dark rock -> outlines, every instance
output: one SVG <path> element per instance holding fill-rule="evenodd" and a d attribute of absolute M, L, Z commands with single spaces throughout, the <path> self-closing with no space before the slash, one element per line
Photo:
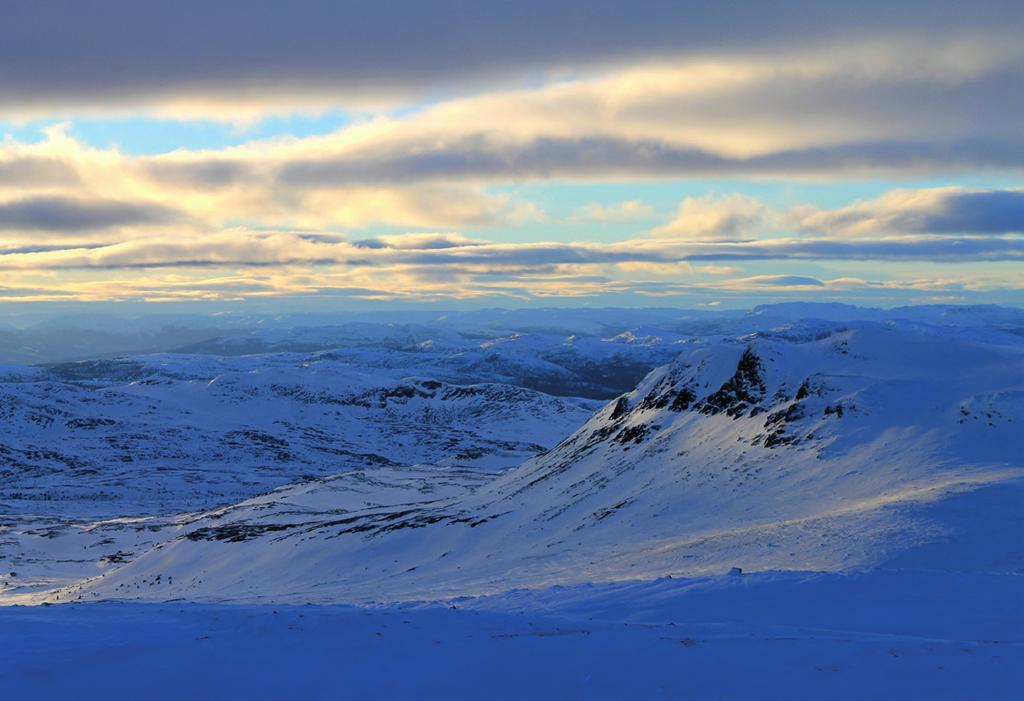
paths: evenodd
<path fill-rule="evenodd" d="M 715 392 L 708 396 L 702 403 L 699 409 L 703 414 L 714 415 L 724 412 L 735 419 L 744 413 L 747 409 L 763 400 L 766 390 L 762 375 L 761 361 L 751 348 L 747 347 L 741 357 L 734 375 Z"/>

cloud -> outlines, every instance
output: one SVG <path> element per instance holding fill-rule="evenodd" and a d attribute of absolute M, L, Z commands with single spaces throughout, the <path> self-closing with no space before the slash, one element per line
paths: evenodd
<path fill-rule="evenodd" d="M 498 243 L 456 235 L 421 234 L 386 236 L 356 242 L 284 232 L 270 233 L 242 229 L 168 239 L 141 238 L 105 246 L 0 250 L 0 269 L 137 269 L 171 267 L 205 267 L 342 266 L 353 270 L 407 266 L 426 269 L 474 271 L 511 267 L 548 273 L 556 266 L 594 266 L 627 264 L 627 271 L 672 270 L 663 266 L 696 262 L 731 261 L 1024 261 L 1024 238 L 924 236 L 847 240 L 787 238 L 717 242 L 663 239 L 636 239 L 613 243 Z M 710 273 L 724 269 L 712 266 Z"/>
<path fill-rule="evenodd" d="M 0 109 L 20 113 L 59 106 L 96 111 L 145 107 L 173 114 L 201 115 L 313 108 L 331 104 L 357 104 L 485 83 L 519 81 L 555 71 L 577 72 L 666 56 L 703 57 L 722 53 L 773 54 L 796 47 L 834 46 L 841 40 L 883 37 L 940 42 L 962 36 L 1014 37 L 1024 14 L 1015 3 L 981 0 L 968 6 L 949 0 L 890 3 L 868 0 L 839 12 L 811 0 L 791 0 L 766 6 L 758 1 L 629 4 L 613 0 L 479 4 L 465 0 L 446 0 L 428 5 L 412 0 L 358 4 L 308 0 L 283 5 L 266 0 L 208 2 L 181 0 L 172 6 L 123 0 L 107 0 L 99 8 L 65 0 L 45 3 L 23 3 L 7 12 L 0 40 Z"/>
<path fill-rule="evenodd" d="M 487 192 L 480 184 L 463 182 L 423 182 L 331 185 L 327 184 L 298 187 L 281 186 L 271 171 L 283 162 L 323 147 L 317 139 L 248 144 L 240 147 L 204 152 L 176 152 L 154 156 L 132 156 L 113 148 L 92 148 L 68 135 L 66 124 L 48 129 L 44 139 L 29 144 L 10 139 L 0 141 L 0 194 L 4 194 L 4 173 L 10 176 L 16 200 L 49 200 L 45 208 L 55 217 L 80 203 L 79 210 L 107 208 L 115 216 L 113 203 L 125 205 L 114 219 L 147 219 L 169 221 L 171 212 L 179 212 L 182 220 L 211 229 L 240 225 L 289 229 L 332 230 L 340 227 L 357 229 L 376 224 L 415 229 L 511 226 L 545 217 L 534 204 L 504 194 Z M 35 219 L 47 213 L 38 211 Z"/>
<path fill-rule="evenodd" d="M 595 181 L 726 177 L 819 178 L 922 175 L 1024 169 L 1024 102 L 1014 98 L 1024 91 L 1024 49 L 994 35 L 983 40 L 958 34 L 932 42 L 851 36 L 828 48 L 806 43 L 774 46 L 768 57 L 743 52 L 666 54 L 528 87 L 440 99 L 394 116 L 376 114 L 324 135 L 254 141 L 220 149 L 133 156 L 112 148 L 94 149 L 69 137 L 66 126 L 51 127 L 42 142 L 24 143 L 8 138 L 0 142 L 0 188 L 14 188 L 18 199 L 50 197 L 84 201 L 145 202 L 174 211 L 211 230 L 236 226 L 333 231 L 378 225 L 423 230 L 513 226 L 546 218 L 537 205 L 499 192 L 495 186 L 535 181 Z M 768 222 L 754 200 L 684 201 L 678 219 L 659 230 L 659 235 L 714 239 L 732 238 Z M 626 221 L 649 212 L 641 202 L 599 203 L 574 215 L 578 221 Z"/>
<path fill-rule="evenodd" d="M 61 232 L 91 231 L 126 226 L 136 227 L 168 224 L 182 220 L 181 214 L 173 209 L 155 204 L 97 200 L 91 201 L 52 196 L 48 197 L 32 197 L 0 203 L 0 230 L 40 232 L 48 231 Z"/>
<path fill-rule="evenodd" d="M 14 287 L 0 286 L 0 300 L 39 299 L 49 299 L 56 298 L 61 299 L 71 297 L 75 293 L 67 290 L 58 290 L 46 288 L 20 287 Z"/>
<path fill-rule="evenodd" d="M 643 220 L 651 218 L 655 212 L 652 206 L 639 200 L 628 200 L 626 201 L 605 204 L 597 202 L 591 203 L 576 209 L 569 219 L 574 222 L 613 223 Z"/>
<path fill-rule="evenodd" d="M 763 203 L 756 199 L 737 194 L 721 198 L 709 196 L 701 197 L 686 197 L 680 203 L 675 219 L 651 232 L 653 236 L 670 237 L 683 237 L 701 240 L 734 239 L 740 237 L 749 237 L 763 229 L 772 217 L 771 211 Z"/>
<path fill-rule="evenodd" d="M 1024 259 L 1024 239 L 996 237 L 977 237 L 965 238 L 921 236 L 838 241 L 830 239 L 772 239 L 740 243 L 725 243 L 712 247 L 706 245 L 689 253 L 687 259 L 715 261 L 736 260 L 783 260 L 787 259 L 853 261 L 888 260 L 917 261 L 1015 261 Z"/>
<path fill-rule="evenodd" d="M 699 241 L 722 241 L 763 238 L 767 235 L 809 235 L 821 238 L 835 237 L 840 240 L 853 237 L 868 240 L 917 235 L 992 236 L 1024 234 L 1024 190 L 976 190 L 960 187 L 893 190 L 876 199 L 857 202 L 848 206 L 828 209 L 803 205 L 784 211 L 769 208 L 760 200 L 736 194 L 725 197 L 686 197 L 681 201 L 675 219 L 649 232 L 653 237 L 684 238 Z"/>
<path fill-rule="evenodd" d="M 450 233 L 417 233 L 381 236 L 353 242 L 353 245 L 360 248 L 379 249 L 414 250 L 431 250 L 448 249 L 466 246 L 483 245 L 483 241 L 468 238 L 460 234 Z"/>
<path fill-rule="evenodd" d="M 276 173 L 276 184 L 288 188 L 327 188 L 359 185 L 406 184 L 435 180 L 464 180 L 494 182 L 562 179 L 662 179 L 666 178 L 772 176 L 781 177 L 899 175 L 966 172 L 981 168 L 1024 169 L 1024 143 L 1013 139 L 985 138 L 923 140 L 888 138 L 781 149 L 739 156 L 672 142 L 622 136 L 542 136 L 519 141 L 492 134 L 453 135 L 441 141 L 424 138 L 421 142 L 394 144 L 384 142 L 358 150 L 342 150 L 337 155 L 283 162 Z"/>
<path fill-rule="evenodd" d="M 616 295 L 685 299 L 697 303 L 756 292 L 761 300 L 780 295 L 824 294 L 827 298 L 908 301 L 907 294 L 1015 294 L 1024 299 L 1019 267 L 1024 258 L 1024 238 L 923 236 L 868 240 L 780 239 L 720 242 L 643 238 L 615 243 L 500 243 L 446 234 L 419 234 L 378 237 L 373 244 L 299 233 L 268 233 L 241 229 L 165 240 L 139 239 L 108 245 L 8 249 L 0 252 L 1 298 L 12 300 L 235 300 L 285 296 L 423 301 L 499 298 L 519 301 Z M 854 260 L 872 261 L 858 267 L 858 275 L 807 275 L 805 270 L 849 269 Z M 748 266 L 762 271 L 769 262 L 771 274 L 745 274 Z M 730 260 L 731 266 L 707 265 L 706 261 Z"/>
<path fill-rule="evenodd" d="M 838 44 L 799 43 L 776 47 L 768 57 L 747 51 L 653 55 L 637 63 L 609 65 L 598 72 L 544 81 L 526 88 L 494 90 L 406 106 L 396 117 L 380 112 L 353 119 L 348 126 L 325 135 L 253 142 L 219 150 L 177 152 L 144 158 L 120 158 L 122 167 L 156 187 L 222 197 L 246 194 L 279 203 L 322 192 L 458 186 L 476 188 L 488 184 L 551 179 L 647 179 L 693 177 L 822 177 L 954 173 L 988 169 L 1024 169 L 1024 142 L 1019 127 L 1024 118 L 1024 48 L 998 33 L 983 38 L 955 35 L 909 40 L 848 36 Z M 4 151 L 61 158 L 66 167 L 92 176 L 95 161 L 105 160 L 110 168 L 117 153 L 91 151 L 78 161 L 67 159 L 71 140 L 59 134 L 62 148 L 34 149 L 6 142 L 0 146 L 0 164 Z"/>
<path fill-rule="evenodd" d="M 816 278 L 804 276 L 788 275 L 761 275 L 744 278 L 731 280 L 730 283 L 734 286 L 751 286 L 756 287 L 760 286 L 781 287 L 824 287 L 825 283 Z"/>
<path fill-rule="evenodd" d="M 5 149 L 3 142 L 0 142 L 0 188 L 23 188 L 38 185 L 47 186 L 73 184 L 79 182 L 78 174 L 70 164 L 56 158 L 20 157 L 15 154 L 4 154 L 4 150 L 13 150 L 9 146 Z"/>
<path fill-rule="evenodd" d="M 799 208 L 788 215 L 789 223 L 795 230 L 814 233 L 831 233 L 856 236 L 887 234 L 941 234 L 964 235 L 1024 234 L 1024 190 L 973 190 L 953 187 L 919 190 L 896 190 L 872 201 L 860 202 L 844 208 L 825 210 L 808 207 Z"/>
<path fill-rule="evenodd" d="M 242 184 L 247 181 L 253 183 L 258 181 L 258 175 L 252 165 L 215 154 L 193 159 L 172 154 L 163 158 L 150 159 L 144 163 L 145 172 L 153 180 L 171 186 L 176 186 L 192 189 L 213 188 L 218 189 Z"/>
<path fill-rule="evenodd" d="M 1020 191 L 953 188 L 895 191 L 874 200 L 831 209 L 803 207 L 781 212 L 741 195 L 684 199 L 674 219 L 651 235 L 620 242 L 568 241 L 494 241 L 485 229 L 546 219 L 540 208 L 489 185 L 548 177 L 575 181 L 695 175 L 839 174 L 939 168 L 976 156 L 984 162 L 1012 163 L 1024 149 L 991 141 L 963 141 L 959 152 L 922 126 L 919 141 L 828 141 L 841 132 L 801 134 L 799 128 L 760 133 L 757 125 L 684 134 L 686 140 L 719 144 L 710 150 L 678 141 L 663 105 L 648 111 L 655 94 L 721 96 L 751 81 L 742 71 L 722 88 L 698 71 L 691 86 L 665 68 L 628 69 L 614 76 L 444 102 L 401 119 L 375 118 L 324 136 L 251 142 L 218 150 L 136 156 L 81 144 L 58 126 L 37 142 L 0 141 L 0 163 L 42 164 L 22 186 L 0 198 L 0 275 L 7 288 L 31 290 L 21 298 L 34 299 L 47 290 L 77 299 L 234 299 L 264 295 L 347 294 L 409 300 L 495 296 L 522 298 L 613 294 L 680 295 L 698 289 L 728 292 L 756 288 L 759 295 L 867 289 L 877 265 L 993 267 L 998 285 L 1017 290 L 1024 245 L 1019 226 Z M 646 216 L 648 205 L 629 200 L 596 204 L 576 214 L 596 220 Z M 981 67 L 899 68 L 905 81 L 938 71 L 943 82 L 970 81 L 985 62 Z M 948 278 L 937 278 L 937 294 L 954 288 Z M 841 264 L 843 268 L 831 280 L 820 269 Z M 813 65 L 810 70 L 833 76 L 837 68 Z M 892 81 L 890 64 L 880 61 L 883 76 Z"/>

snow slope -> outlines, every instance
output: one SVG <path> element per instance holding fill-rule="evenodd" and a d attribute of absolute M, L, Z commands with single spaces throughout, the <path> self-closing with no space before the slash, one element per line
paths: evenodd
<path fill-rule="evenodd" d="M 461 496 L 496 477 L 496 473 L 478 468 L 424 466 L 401 467 L 383 466 L 348 471 L 272 491 L 236 505 L 201 512 L 162 516 L 146 516 L 93 519 L 55 514 L 7 514 L 0 519 L 0 604 L 34 603 L 51 590 L 92 578 L 176 537 L 184 530 L 204 534 L 204 525 L 235 522 L 237 514 L 260 512 L 264 525 L 228 524 L 217 532 L 228 542 L 239 542 L 257 533 L 273 533 L 277 526 L 265 524 L 273 516 L 289 521 L 298 520 L 309 525 L 336 522 L 350 512 L 402 509 L 411 503 L 433 504 Z"/>
<path fill-rule="evenodd" d="M 360 324 L 337 329 L 299 329 L 279 338 L 264 331 L 243 337 L 232 336 L 189 348 L 190 352 L 236 355 L 298 348 L 307 351 L 321 349 L 320 356 L 374 373 L 414 373 L 457 384 L 499 382 L 524 387 L 554 395 L 607 399 L 631 388 L 650 370 L 668 361 L 679 352 L 675 345 L 686 337 L 667 328 L 617 327 L 606 335 L 580 335 L 557 330 L 537 332 L 456 330 L 445 326 L 394 326 Z"/>
<path fill-rule="evenodd" d="M 523 327 L 466 342 L 464 331 L 407 344 L 377 324 L 364 332 L 380 339 L 326 351 L 244 356 L 164 355 L 45 368 L 0 367 L 1 444 L 0 605 L 59 602 L 59 606 L 0 606 L 0 696 L 14 698 L 185 698 L 809 698 L 1017 699 L 1024 684 L 1024 338 L 1019 311 L 998 308 L 914 308 L 887 312 L 818 305 L 780 305 L 702 320 L 700 337 L 663 326 L 655 313 L 612 335 L 603 310 L 574 321 L 590 337 L 537 340 L 566 316 L 509 313 L 501 323 Z M 605 406 L 492 383 L 567 373 L 573 387 L 588 384 L 586 366 L 614 368 L 616 357 L 652 358 L 669 351 L 678 357 Z M 549 351 L 565 346 L 569 360 L 552 362 Z M 470 370 L 489 380 L 467 386 Z"/>
<path fill-rule="evenodd" d="M 98 578 L 53 594 L 53 601 L 116 598 L 308 601 L 399 600 L 497 592 L 508 588 L 725 572 L 735 565 L 746 570 L 847 570 L 881 566 L 1020 573 L 1024 567 L 1022 504 L 1024 493 L 1024 345 L 1016 335 L 983 329 L 969 334 L 921 324 L 809 321 L 753 335 L 693 340 L 673 363 L 650 374 L 635 390 L 608 404 L 561 444 L 467 493 L 439 501 L 410 498 L 398 507 L 376 505 L 332 514 L 308 487 L 296 499 L 320 504 L 299 516 L 260 500 L 244 502 L 227 514 L 209 514 L 177 527 L 172 538 Z"/>
<path fill-rule="evenodd" d="M 125 694 L 153 699 L 210 698 L 281 699 L 465 699 L 692 699 L 696 700 L 905 698 L 938 701 L 1018 699 L 1024 680 L 1024 615 L 1016 576 L 969 573 L 935 576 L 929 572 L 875 572 L 837 575 L 794 573 L 649 581 L 511 592 L 483 599 L 368 607 L 119 602 L 45 607 L 0 607 L 0 694 L 5 698 L 107 699 Z"/>
<path fill-rule="evenodd" d="M 78 519 L 167 514 L 228 504 L 291 482 L 374 465 L 406 466 L 425 463 L 492 470 L 517 464 L 553 445 L 581 424 L 599 404 L 583 399 L 549 397 L 528 389 L 501 384 L 453 385 L 430 377 L 374 371 L 320 354 L 274 354 L 233 358 L 206 356 L 158 355 L 82 363 L 48 369 L 7 367 L 0 375 L 0 509 L 5 514 L 50 513 Z"/>

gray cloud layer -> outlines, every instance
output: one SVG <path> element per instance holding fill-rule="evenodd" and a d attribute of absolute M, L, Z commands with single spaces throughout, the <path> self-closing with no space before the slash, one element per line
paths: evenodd
<path fill-rule="evenodd" d="M 406 183 L 430 179 L 530 179 L 568 177 L 651 177 L 792 175 L 799 176 L 882 171 L 907 173 L 995 168 L 1024 169 L 1024 142 L 984 139 L 920 142 L 900 140 L 879 140 L 813 148 L 786 149 L 751 157 L 732 157 L 696 148 L 683 147 L 654 140 L 633 140 L 613 137 L 539 138 L 520 143 L 500 142 L 479 134 L 427 150 L 400 148 L 349 154 L 344 158 L 300 161 L 284 165 L 277 173 L 278 183 L 290 187 L 323 187 L 368 184 Z"/>
<path fill-rule="evenodd" d="M 997 237 L 921 237 L 884 240 L 841 241 L 820 239 L 795 239 L 708 243 L 638 240 L 616 244 L 502 244 L 476 241 L 441 247 L 439 239 L 425 240 L 421 247 L 367 248 L 361 245 L 304 239 L 295 235 L 239 234 L 232 238 L 185 240 L 176 243 L 141 241 L 86 250 L 73 248 L 48 251 L 26 261 L 20 251 L 0 252 L 0 268 L 79 269 L 134 269 L 172 267 L 259 267 L 297 265 L 344 266 L 354 268 L 371 268 L 379 266 L 420 266 L 437 270 L 439 274 L 482 267 L 495 270 L 504 267 L 543 271 L 543 266 L 729 261 L 850 260 L 960 262 L 999 261 L 1024 261 L 1024 239 Z M 782 278 L 784 284 L 797 284 L 790 280 Z"/>
<path fill-rule="evenodd" d="M 799 231 L 842 235 L 915 234 L 988 235 L 1024 233 L 1024 190 L 969 190 L 958 188 L 935 188 L 915 191 L 894 191 L 878 199 L 831 210 L 801 208 L 783 217 Z"/>
<path fill-rule="evenodd" d="M 969 3 L 939 0 L 894 3 L 875 0 L 839 5 L 808 0 L 766 3 L 757 0 L 676 2 L 657 0 L 640 4 L 618 0 L 524 0 L 513 3 L 482 3 L 469 0 L 390 0 L 366 3 L 307 0 L 285 3 L 268 0 L 156 3 L 116 0 L 93 3 L 61 0 L 8 4 L 0 37 L 0 103 L 141 99 L 163 94 L 246 92 L 255 88 L 296 92 L 327 88 L 356 92 L 405 91 L 483 77 L 497 77 L 553 67 L 575 68 L 654 55 L 767 50 L 799 44 L 822 44 L 836 38 L 883 35 L 941 39 L 948 36 L 1018 31 L 1024 16 L 1020 3 L 985 0 Z"/>
<path fill-rule="evenodd" d="M 98 230 L 124 226 L 139 226 L 170 223 L 180 219 L 180 215 L 171 209 L 159 205 L 97 200 L 90 201 L 63 197 L 35 197 L 0 203 L 0 230 L 73 232 Z"/>
<path fill-rule="evenodd" d="M 74 183 L 78 181 L 78 174 L 71 165 L 57 158 L 23 157 L 0 160 L 0 188 L 21 188 L 40 184 L 49 186 Z"/>
<path fill-rule="evenodd" d="M 984 191 L 982 192 L 962 192 L 950 194 L 942 203 L 939 212 L 926 214 L 922 217 L 918 227 L 913 229 L 914 222 L 907 222 L 901 230 L 941 233 L 970 233 L 983 234 L 1024 233 L 1024 191 Z"/>

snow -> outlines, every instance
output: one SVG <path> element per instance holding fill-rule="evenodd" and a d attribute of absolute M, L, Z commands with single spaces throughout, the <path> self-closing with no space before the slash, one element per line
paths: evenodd
<path fill-rule="evenodd" d="M 1024 685 L 1024 313 L 1004 308 L 915 307 L 888 311 L 802 304 L 761 307 L 747 314 L 670 315 L 662 310 L 466 314 L 440 320 L 359 321 L 332 328 L 276 323 L 209 342 L 224 347 L 273 349 L 261 354 L 164 353 L 49 367 L 0 367 L 0 602 L 0 691 L 10 698 L 107 697 L 124 688 L 146 697 L 355 698 L 845 698 L 1014 699 Z M 659 365 L 605 404 L 564 391 L 612 387 L 638 368 Z"/>
<path fill-rule="evenodd" d="M 932 700 L 1017 699 L 1024 680 L 1024 610 L 1015 576 L 962 574 L 939 578 L 927 573 L 906 571 L 844 574 L 773 573 L 687 580 L 676 579 L 510 593 L 482 599 L 367 607 L 235 605 L 174 602 L 159 604 L 117 603 L 0 608 L 0 693 L 6 698 L 54 698 L 103 699 L 131 693 L 148 698 L 336 699 L 455 698 L 659 699 L 924 698 Z"/>
<path fill-rule="evenodd" d="M 746 571 L 787 570 L 843 571 L 911 559 L 933 569 L 966 559 L 985 571 L 1024 572 L 1020 511 L 999 505 L 1022 502 L 1024 436 L 1019 429 L 1024 382 L 1024 345 L 1015 339 L 997 344 L 872 323 L 823 326 L 817 322 L 804 329 L 691 343 L 675 362 L 652 373 L 632 392 L 606 406 L 555 448 L 458 493 L 439 498 L 414 485 L 394 502 L 383 500 L 342 508 L 335 484 L 327 499 L 316 496 L 325 487 L 315 484 L 276 491 L 268 500 L 244 501 L 231 510 L 197 515 L 165 531 L 161 541 L 132 560 L 83 583 L 50 594 L 52 601 L 115 598 L 348 602 L 488 594 L 510 588 L 727 572 L 734 565 Z"/>
<path fill-rule="evenodd" d="M 237 358 L 161 355 L 93 363 L 41 373 L 0 377 L 0 418 L 8 428 L 0 442 L 0 496 L 9 512 L 58 513 L 93 518 L 171 513 L 226 504 L 311 476 L 323 476 L 372 464 L 402 466 L 426 463 L 491 470 L 512 466 L 548 448 L 580 425 L 599 404 L 585 399 L 552 397 L 524 388 L 500 384 L 454 385 L 430 379 L 376 373 L 329 358 L 287 354 Z"/>

